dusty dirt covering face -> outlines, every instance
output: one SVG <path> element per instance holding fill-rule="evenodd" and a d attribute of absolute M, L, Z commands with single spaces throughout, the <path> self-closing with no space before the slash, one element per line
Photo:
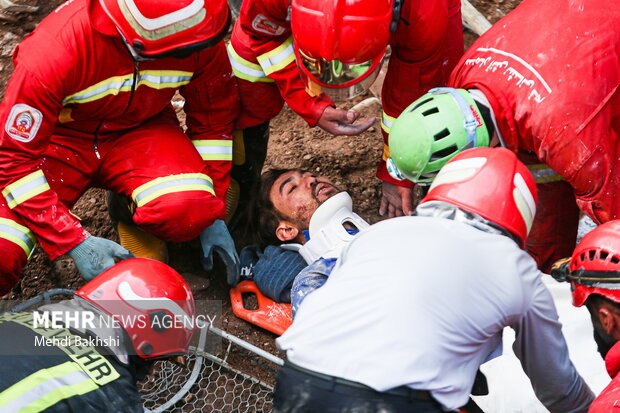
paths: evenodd
<path fill-rule="evenodd" d="M 380 123 L 381 111 L 379 105 L 372 104 L 359 110 L 363 116 L 375 117 L 377 121 L 373 127 L 359 136 L 353 137 L 334 137 L 317 128 L 311 129 L 287 107 L 271 123 L 271 137 L 266 167 L 300 167 L 329 178 L 337 185 L 349 191 L 353 197 L 356 210 L 361 216 L 373 223 L 381 219 L 377 213 L 380 196 L 380 185 L 374 175 L 376 164 L 382 152 L 382 141 Z M 195 243 L 169 244 L 171 266 L 184 276 L 191 285 L 196 299 L 222 300 L 222 316 L 216 324 L 226 331 L 275 353 L 274 335 L 236 318 L 232 313 L 222 270 L 216 267 L 211 273 L 204 273 L 199 264 L 200 246 Z M 84 282 L 69 258 L 62 257 L 52 264 L 38 248 L 17 285 L 6 298 L 21 299 L 29 298 L 52 288 L 79 288 Z M 4 96 L 4 89 L 12 71 L 11 53 L 22 38 L 34 29 L 40 20 L 63 1 L 57 0 L 14 0 L 18 3 L 37 6 L 41 8 L 36 14 L 0 14 L 0 95 Z M 72 211 L 81 218 L 83 226 L 92 234 L 117 241 L 117 236 L 108 217 L 104 190 L 91 188 L 78 202 Z M 473 0 L 473 4 L 493 23 L 515 7 L 520 0 Z M 345 108 L 350 108 L 373 94 L 368 94 L 339 106 Z M 465 43 L 468 47 L 477 36 L 465 31 Z M 374 86 L 375 91 L 381 88 Z"/>

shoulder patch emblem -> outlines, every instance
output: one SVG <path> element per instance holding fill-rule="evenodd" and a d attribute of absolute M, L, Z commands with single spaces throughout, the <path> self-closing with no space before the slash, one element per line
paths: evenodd
<path fill-rule="evenodd" d="M 283 34 L 285 30 L 285 28 L 276 24 L 271 21 L 265 16 L 259 13 L 254 19 L 252 23 L 252 26 L 256 31 L 270 35 L 277 36 Z"/>
<path fill-rule="evenodd" d="M 5 125 L 5 131 L 10 137 L 18 141 L 25 142 L 29 142 L 35 137 L 42 122 L 43 116 L 40 111 L 26 104 L 16 104 L 12 108 Z"/>

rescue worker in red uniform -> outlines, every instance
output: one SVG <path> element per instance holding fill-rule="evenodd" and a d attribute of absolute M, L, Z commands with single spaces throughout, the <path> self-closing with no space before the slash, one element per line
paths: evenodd
<path fill-rule="evenodd" d="M 570 254 L 575 246 L 580 209 L 598 223 L 620 217 L 620 179 L 618 172 L 620 121 L 620 62 L 618 57 L 620 40 L 620 8 L 610 8 L 602 0 L 579 0 L 571 3 L 526 0 L 482 36 L 469 48 L 451 75 L 449 84 L 453 89 L 432 90 L 408 107 L 394 124 L 390 138 L 391 166 L 404 177 L 417 182 L 430 182 L 443 164 L 460 151 L 475 146 L 502 145 L 514 151 L 527 164 L 537 180 L 539 196 L 538 212 L 526 246 L 543 271 L 547 271 L 553 262 Z"/>
<path fill-rule="evenodd" d="M 570 281 L 574 306 L 579 307 L 585 305 L 590 313 L 594 331 L 594 337 L 601 355 L 605 360 L 606 367 L 612 381 L 600 394 L 591 405 L 589 413 L 609 413 L 617 411 L 620 399 L 620 322 L 620 220 L 611 220 L 597 227 L 585 235 L 573 252 L 572 257 L 559 261 L 550 272 L 558 281 Z"/>
<path fill-rule="evenodd" d="M 0 136 L 0 242 L 0 294 L 6 293 L 16 282 L 36 241 L 52 261 L 67 252 L 75 261 L 78 269 L 87 280 L 92 278 L 119 259 L 130 257 L 127 251 L 111 241 L 91 236 L 69 210 L 86 189 L 92 186 L 106 188 L 130 198 L 134 207 L 133 220 L 138 226 L 164 240 L 179 242 L 201 237 L 206 267 L 215 251 L 233 264 L 237 256 L 223 220 L 232 154 L 232 128 L 238 109 L 236 86 L 222 40 L 229 25 L 229 12 L 225 1 L 184 0 L 173 2 L 162 0 L 72 0 L 55 9 L 16 49 L 13 56 L 15 69 L 8 83 L 0 111 L 0 123 L 4 126 Z M 181 130 L 170 101 L 178 88 L 186 100 L 188 135 Z"/>
<path fill-rule="evenodd" d="M 446 83 L 450 72 L 463 53 L 462 23 L 459 0 L 412 1 L 342 0 L 327 2 L 319 0 L 244 0 L 227 50 L 239 85 L 242 111 L 235 128 L 246 131 L 265 123 L 278 114 L 285 102 L 312 127 L 317 126 L 335 135 L 353 135 L 361 133 L 372 125 L 373 119 L 364 119 L 356 123 L 359 114 L 336 108 L 333 102 L 354 97 L 364 92 L 378 76 L 387 45 L 392 48 L 382 93 L 383 114 L 382 127 L 385 142 L 393 119 L 411 102 L 431 87 Z M 378 166 L 377 176 L 384 181 L 381 213 L 402 214 L 401 197 L 407 200 L 404 212 L 411 212 L 412 185 L 392 179 L 387 172 L 383 159 Z M 268 145 L 265 126 L 261 135 L 244 138 L 246 148 L 250 139 L 262 139 L 263 146 Z M 255 180 L 258 180 L 261 168 L 256 166 Z M 261 166 L 264 158 L 253 161 Z M 245 158 L 246 165 L 253 162 Z M 252 156 L 246 149 L 246 156 Z"/>

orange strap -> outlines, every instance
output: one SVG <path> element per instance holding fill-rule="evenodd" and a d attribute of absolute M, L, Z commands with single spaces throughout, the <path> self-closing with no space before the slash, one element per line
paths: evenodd
<path fill-rule="evenodd" d="M 230 296 L 233 312 L 238 317 L 274 333 L 281 336 L 292 323 L 292 316 L 291 305 L 287 303 L 278 303 L 263 295 L 253 281 L 241 281 L 235 288 L 230 289 Z M 252 310 L 245 308 L 242 297 L 243 293 L 252 293 L 256 295 L 258 304 L 258 309 Z"/>

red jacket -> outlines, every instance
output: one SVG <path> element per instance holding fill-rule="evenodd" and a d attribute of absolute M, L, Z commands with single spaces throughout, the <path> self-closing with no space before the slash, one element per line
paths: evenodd
<path fill-rule="evenodd" d="M 607 370 L 610 376 L 613 379 L 609 384 L 599 395 L 594 401 L 589 409 L 589 413 L 607 413 L 620 412 L 620 375 L 617 373 L 620 372 L 620 341 L 611 348 L 605 358 L 605 362 Z"/>
<path fill-rule="evenodd" d="M 620 189 L 618 171 L 620 122 L 618 115 L 620 111 L 620 7 L 611 7 L 604 0 L 581 0 L 569 2 L 556 2 L 545 0 L 527 0 L 482 36 L 465 54 L 451 76 L 450 86 L 461 88 L 477 88 L 483 91 L 493 107 L 499 129 L 507 147 L 517 152 L 531 152 L 571 184 L 577 197 L 580 208 L 600 223 L 620 216 L 620 202 L 615 201 Z"/>
<path fill-rule="evenodd" d="M 382 126 L 385 140 L 392 122 L 404 108 L 430 88 L 446 84 L 449 74 L 463 52 L 460 0 L 405 0 L 401 12 L 401 19 L 390 41 L 392 52 L 382 93 L 382 100 L 384 111 Z M 325 94 L 314 98 L 306 92 L 295 62 L 289 18 L 290 0 L 245 0 L 232 35 L 229 52 L 235 76 L 251 82 L 274 82 L 287 104 L 311 126 L 315 126 L 326 106 L 334 104 Z M 382 161 L 377 175 L 384 180 L 393 181 L 389 176 Z M 276 54 L 278 64 L 270 65 L 263 58 L 268 55 L 272 57 Z"/>
<path fill-rule="evenodd" d="M 135 63 L 119 37 L 101 34 L 102 24 L 90 18 L 87 6 L 90 0 L 74 0 L 63 4 L 42 21 L 35 31 L 16 48 L 13 58 L 15 69 L 6 89 L 4 101 L 0 107 L 0 124 L 5 125 L 0 136 L 0 186 L 9 205 L 34 233 L 51 260 L 55 259 L 81 242 L 88 235 L 46 183 L 38 164 L 52 136 L 72 136 L 93 141 L 95 151 L 97 136 L 118 132 L 138 126 L 144 121 L 169 109 L 171 99 L 178 88 L 186 100 L 188 135 L 193 140 L 231 140 L 233 123 L 238 111 L 238 99 L 232 74 L 223 44 L 194 54 L 184 59 L 168 58 Z M 231 161 L 210 161 L 210 176 L 213 180 L 216 193 L 223 200 L 227 189 Z"/>

